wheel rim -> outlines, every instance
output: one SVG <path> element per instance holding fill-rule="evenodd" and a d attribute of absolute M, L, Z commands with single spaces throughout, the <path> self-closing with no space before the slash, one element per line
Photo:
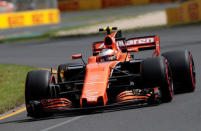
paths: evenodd
<path fill-rule="evenodd" d="M 170 68 L 168 68 L 169 66 L 168 67 L 168 62 L 166 59 L 166 76 L 168 84 L 169 88 L 168 86 L 169 90 L 171 99 L 173 98 L 173 90 L 174 92 L 173 85 L 172 74 Z"/>
<path fill-rule="evenodd" d="M 195 76 L 196 76 L 195 68 L 193 58 L 191 52 L 190 55 L 190 70 L 191 78 L 193 89 L 195 89 L 196 80 Z"/>
<path fill-rule="evenodd" d="M 54 79 L 54 75 L 52 73 L 51 75 L 49 84 L 51 84 L 55 83 Z"/>

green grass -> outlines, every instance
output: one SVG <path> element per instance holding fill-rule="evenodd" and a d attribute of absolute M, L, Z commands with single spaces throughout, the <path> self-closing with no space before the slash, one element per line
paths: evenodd
<path fill-rule="evenodd" d="M 0 114 L 12 109 L 24 103 L 25 102 L 24 97 L 24 85 L 26 77 L 27 72 L 33 70 L 37 68 L 35 68 L 26 66 L 12 65 L 3 64 L 1 65 L 0 66 Z"/>

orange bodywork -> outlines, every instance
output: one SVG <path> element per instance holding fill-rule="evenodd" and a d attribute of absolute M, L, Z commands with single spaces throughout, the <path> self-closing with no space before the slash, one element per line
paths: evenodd
<path fill-rule="evenodd" d="M 107 89 L 110 75 L 111 75 L 112 68 L 114 68 L 117 63 L 121 61 L 129 60 L 129 53 L 127 56 L 127 53 L 122 53 L 120 49 L 118 48 L 114 37 L 115 35 L 115 33 L 110 34 L 112 35 L 107 35 L 105 38 L 110 38 L 112 42 L 112 44 L 110 45 L 105 45 L 106 47 L 111 49 L 117 52 L 116 55 L 117 60 L 113 61 L 103 62 L 101 62 L 99 56 L 93 56 L 88 58 L 88 64 L 87 64 L 85 77 L 83 89 L 81 98 L 80 102 L 82 108 L 84 102 L 88 105 L 95 105 L 98 103 L 98 99 L 101 99 L 104 105 L 106 105 L 108 100 L 107 93 Z M 105 40 L 104 44 L 105 42 L 106 44 L 106 39 Z"/>
<path fill-rule="evenodd" d="M 130 91 L 123 91 L 125 92 L 121 92 L 118 96 L 117 94 L 117 103 L 121 103 L 125 102 L 136 101 L 144 100 L 149 98 L 148 93 L 147 96 L 139 96 L 132 93 L 134 92 Z"/>
<path fill-rule="evenodd" d="M 86 67 L 86 71 L 84 83 L 81 97 L 80 101 L 80 105 L 82 108 L 85 103 L 89 106 L 93 106 L 97 105 L 100 100 L 104 106 L 105 105 L 106 105 L 108 101 L 107 90 L 108 86 L 109 78 L 111 74 L 112 68 L 114 68 L 117 63 L 121 62 L 128 61 L 131 59 L 129 51 L 130 52 L 137 52 L 144 48 L 155 48 L 155 51 L 153 55 L 157 55 L 157 57 L 160 53 L 159 37 L 157 36 L 150 37 L 144 38 L 139 38 L 131 39 L 126 41 L 122 41 L 116 40 L 115 36 L 117 32 L 113 32 L 115 33 L 110 34 L 105 37 L 104 42 L 97 42 L 93 44 L 93 52 L 94 56 L 88 58 L 88 63 Z M 99 55 L 98 54 L 104 49 L 111 49 L 115 51 L 116 53 L 116 57 L 117 59 L 113 61 L 104 62 L 100 61 Z M 122 52 L 122 49 L 126 47 L 127 48 L 127 52 Z M 133 96 L 128 97 L 131 98 L 135 99 L 137 97 Z M 141 99 L 144 99 L 148 97 L 146 97 L 141 97 Z M 110 43 L 108 45 L 108 38 Z M 121 102 L 120 99 L 119 102 Z M 121 98 L 116 98 L 119 99 Z M 124 98 L 127 99 L 129 98 Z"/>
<path fill-rule="evenodd" d="M 45 99 L 41 100 L 42 104 L 43 104 L 43 108 L 46 110 L 59 109 L 71 109 L 72 107 L 72 102 L 69 100 L 65 98 L 56 98 L 54 99 Z"/>
<path fill-rule="evenodd" d="M 81 99 L 81 108 L 83 104 L 83 99 L 89 105 L 93 105 L 97 104 L 99 98 L 103 100 L 103 103 L 105 106 L 108 100 L 108 99 L 106 91 L 107 90 L 110 73 L 112 69 L 109 67 L 113 67 L 119 62 L 117 61 L 112 61 L 114 62 L 100 63 L 92 63 L 88 64 L 86 68 L 86 72 L 84 84 Z"/>

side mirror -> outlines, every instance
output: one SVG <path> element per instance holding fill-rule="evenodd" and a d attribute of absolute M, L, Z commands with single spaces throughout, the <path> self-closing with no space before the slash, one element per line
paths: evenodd
<path fill-rule="evenodd" d="M 81 59 L 82 58 L 82 54 L 75 54 L 77 55 L 72 55 L 72 59 L 74 60 L 77 59 Z"/>
<path fill-rule="evenodd" d="M 86 64 L 82 57 L 82 54 L 75 54 L 77 55 L 72 55 L 72 59 L 74 60 L 77 59 L 81 59 L 84 65 L 86 66 Z"/>

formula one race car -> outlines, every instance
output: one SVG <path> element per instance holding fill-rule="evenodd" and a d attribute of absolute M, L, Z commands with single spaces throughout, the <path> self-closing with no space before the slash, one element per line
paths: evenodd
<path fill-rule="evenodd" d="M 47 112 L 69 111 L 74 110 L 113 106 L 128 104 L 158 104 L 162 102 L 170 102 L 173 98 L 174 93 L 194 92 L 196 86 L 194 61 L 192 55 L 189 51 L 173 51 L 164 53 L 160 56 L 160 49 L 159 36 L 151 36 L 127 39 L 123 38 L 120 30 L 113 32 L 113 30 L 117 30 L 116 26 L 112 28 L 108 27 L 103 29 L 99 29 L 100 32 L 104 31 L 108 32 L 103 41 L 93 43 L 92 48 L 93 56 L 88 58 L 88 63 L 85 63 L 81 54 L 73 55 L 71 59 L 81 59 L 84 64 L 63 64 L 58 67 L 57 76 L 57 81 L 55 78 L 56 76 L 50 71 L 41 70 L 37 71 L 32 71 L 27 74 L 25 89 L 26 107 L 29 116 L 36 117 Z M 135 59 L 135 52 L 145 51 L 145 50 L 155 49 L 154 50 L 153 56 L 145 59 Z"/>

